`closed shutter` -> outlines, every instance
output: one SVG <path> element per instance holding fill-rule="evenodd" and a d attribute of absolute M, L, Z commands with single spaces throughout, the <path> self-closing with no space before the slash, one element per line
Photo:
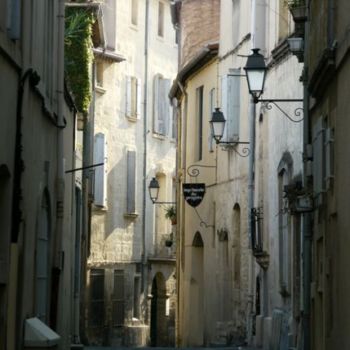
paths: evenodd
<path fill-rule="evenodd" d="M 159 131 L 158 129 L 159 134 L 164 135 L 165 135 L 166 129 L 166 116 L 167 110 L 166 106 L 164 102 L 165 91 L 166 87 L 164 79 L 160 78 L 159 80 L 158 97 L 158 125 Z"/>
<path fill-rule="evenodd" d="M 103 19 L 105 23 L 104 28 L 106 31 L 106 40 L 107 48 L 113 50 L 115 49 L 116 37 L 116 1 L 114 0 L 105 0 L 102 4 Z"/>
<path fill-rule="evenodd" d="M 323 121 L 321 116 L 316 122 L 312 129 L 313 147 L 313 188 L 316 201 L 316 205 L 322 203 L 322 197 L 321 195 L 324 190 L 324 179 L 325 175 L 324 168 L 324 134 Z"/>
<path fill-rule="evenodd" d="M 141 79 L 138 78 L 136 81 L 136 115 L 137 119 L 139 119 L 141 118 L 142 108 L 142 90 Z"/>
<path fill-rule="evenodd" d="M 122 326 L 124 323 L 124 271 L 122 270 L 114 270 L 114 282 L 112 300 L 112 318 L 113 326 Z"/>
<path fill-rule="evenodd" d="M 16 40 L 20 39 L 21 29 L 21 0 L 7 0 L 7 26 L 8 32 L 10 39 L 15 40 Z"/>
<path fill-rule="evenodd" d="M 212 116 L 213 111 L 214 113 L 215 97 L 215 88 L 214 88 L 210 90 L 209 95 L 209 120 L 211 120 Z M 208 150 L 209 152 L 213 152 L 214 150 L 214 139 L 213 137 L 211 128 L 209 126 L 208 137 Z"/>
<path fill-rule="evenodd" d="M 226 75 L 222 77 L 221 82 L 221 107 L 222 113 L 223 113 L 226 120 L 227 121 L 228 110 L 227 105 L 228 107 L 228 78 Z M 228 124 L 226 121 L 226 123 L 222 139 L 223 141 L 227 141 L 227 124 Z"/>
<path fill-rule="evenodd" d="M 107 192 L 106 190 L 107 186 L 106 179 L 106 174 L 107 166 L 106 168 L 107 156 L 107 147 L 104 133 L 99 133 L 95 135 L 94 156 L 94 164 L 103 163 L 105 165 L 95 167 L 95 174 L 94 179 L 95 183 L 94 190 L 94 204 L 98 206 L 105 206 L 107 200 L 106 196 Z"/>
<path fill-rule="evenodd" d="M 103 327 L 104 323 L 104 314 L 105 316 L 104 307 L 104 294 L 105 272 L 103 269 L 92 269 L 90 273 L 90 301 L 89 316 L 88 318 L 90 326 Z"/>
<path fill-rule="evenodd" d="M 158 134 L 160 129 L 158 116 L 159 112 L 159 82 L 160 78 L 159 76 L 155 76 L 154 81 L 154 88 L 153 95 L 154 93 L 153 108 L 153 132 Z"/>
<path fill-rule="evenodd" d="M 129 76 L 128 76 L 126 78 L 126 113 L 126 117 L 131 117 L 132 115 L 132 96 L 131 88 L 132 90 L 131 83 L 132 78 Z"/>
<path fill-rule="evenodd" d="M 127 213 L 135 213 L 135 201 L 136 169 L 136 152 L 134 151 L 128 151 L 127 154 Z"/>
<path fill-rule="evenodd" d="M 331 182 L 334 177 L 334 133 L 333 129 L 329 128 L 328 127 L 325 131 L 325 146 L 324 144 L 325 150 L 325 173 L 326 189 L 328 190 L 330 187 L 332 182 Z"/>
<path fill-rule="evenodd" d="M 240 73 L 240 69 L 232 69 L 230 74 L 227 78 L 227 118 L 226 116 L 227 122 L 227 141 L 234 142 L 239 140 L 239 131 L 240 109 L 240 80 L 241 82 Z"/>

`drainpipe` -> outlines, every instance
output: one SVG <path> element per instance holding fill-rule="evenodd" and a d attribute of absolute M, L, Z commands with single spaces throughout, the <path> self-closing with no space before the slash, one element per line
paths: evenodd
<path fill-rule="evenodd" d="M 304 213 L 302 226 L 303 234 L 303 311 L 302 325 L 303 331 L 303 350 L 311 350 L 311 330 L 310 326 L 311 308 L 311 286 L 312 240 L 312 213 Z M 304 54 L 304 66 L 303 79 L 304 99 L 303 104 L 304 112 L 303 135 L 304 152 L 303 175 L 303 187 L 308 190 L 313 190 L 309 180 L 307 172 L 308 164 L 307 153 L 307 147 L 310 142 L 310 127 L 309 104 L 308 79 L 308 56 L 309 34 L 309 15 L 310 17 L 309 6 L 310 0 L 307 0 L 307 17 L 308 19 L 305 25 Z"/>
<path fill-rule="evenodd" d="M 146 0 L 145 21 L 145 49 L 144 53 L 145 57 L 144 65 L 145 63 L 144 81 L 144 116 L 143 120 L 144 124 L 143 126 L 144 130 L 143 135 L 144 139 L 143 170 L 143 196 L 142 219 L 142 283 L 142 290 L 146 297 L 148 293 L 147 286 L 147 282 L 146 275 L 147 267 L 146 244 L 146 208 L 147 202 L 146 198 L 147 192 L 147 142 L 148 128 L 147 111 L 148 105 L 147 101 L 148 97 L 148 62 L 149 30 L 149 0 Z"/>
<path fill-rule="evenodd" d="M 54 284 L 57 288 L 58 292 L 57 300 L 52 302 L 56 302 L 57 314 L 56 320 L 52 320 L 60 327 L 59 331 L 63 331 L 64 320 L 58 316 L 59 310 L 63 310 L 62 303 L 59 308 L 58 306 L 63 300 L 63 285 L 62 280 L 60 281 L 61 274 L 63 267 L 62 245 L 64 226 L 64 193 L 65 189 L 64 172 L 64 146 L 63 129 L 65 125 L 63 113 L 64 99 L 64 35 L 65 25 L 64 21 L 65 11 L 65 4 L 64 0 L 60 0 L 58 10 L 58 46 L 57 51 L 58 55 L 57 66 L 57 122 L 58 126 L 57 131 L 57 159 L 56 182 L 56 216 L 54 262 L 53 276 Z M 62 321 L 59 325 L 58 320 Z"/>

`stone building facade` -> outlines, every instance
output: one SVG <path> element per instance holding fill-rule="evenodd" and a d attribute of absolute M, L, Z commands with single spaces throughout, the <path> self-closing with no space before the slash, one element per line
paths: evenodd
<path fill-rule="evenodd" d="M 176 292 L 175 283 L 175 245 L 173 241 L 173 228 L 165 217 L 165 210 L 170 204 L 152 204 L 147 188 L 153 177 L 157 178 L 160 188 L 158 202 L 174 202 L 176 132 L 174 114 L 167 94 L 177 69 L 177 37 L 170 19 L 170 2 L 160 0 L 140 1 L 134 0 L 119 2 L 105 1 L 102 8 L 106 38 L 105 46 L 95 52 L 95 76 L 94 163 L 105 163 L 95 171 L 94 196 L 91 225 L 91 252 L 88 260 L 86 305 L 84 326 L 87 342 L 92 345 L 139 346 L 150 344 L 161 346 L 174 345 Z M 170 241 L 171 247 L 164 246 L 166 241 Z"/>
<path fill-rule="evenodd" d="M 57 1 L 43 2 L 32 2 L 11 0 L 0 3 L 0 100 L 1 104 L 0 153 L 0 349 L 21 349 L 33 346 L 33 341 L 46 342 L 51 331 L 51 343 L 61 349 L 68 349 L 75 336 L 73 319 L 80 316 L 74 314 L 73 301 L 74 289 L 72 283 L 75 267 L 76 212 L 81 209 L 76 203 L 79 189 L 74 172 L 66 175 L 65 171 L 75 168 L 76 108 L 64 84 L 63 56 L 64 24 L 64 2 Z M 43 331 L 43 339 L 34 338 L 39 327 Z"/>

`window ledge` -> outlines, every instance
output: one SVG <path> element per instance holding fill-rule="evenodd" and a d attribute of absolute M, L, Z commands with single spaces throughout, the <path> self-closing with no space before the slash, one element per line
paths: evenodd
<path fill-rule="evenodd" d="M 124 213 L 124 218 L 131 219 L 136 219 L 139 215 L 139 214 L 135 212 L 136 213 Z"/>
<path fill-rule="evenodd" d="M 128 120 L 129 121 L 134 123 L 138 121 L 138 118 L 136 117 L 130 116 L 126 116 L 126 117 Z"/>
<path fill-rule="evenodd" d="M 109 209 L 108 208 L 107 206 L 101 206 L 94 204 L 93 203 L 93 208 L 92 206 L 93 211 L 101 212 L 105 212 Z"/>
<path fill-rule="evenodd" d="M 96 85 L 95 87 L 95 91 L 101 94 L 105 94 L 107 90 L 101 86 Z"/>
<path fill-rule="evenodd" d="M 166 140 L 166 136 L 164 135 L 158 134 L 153 132 L 153 137 L 155 138 L 164 141 L 162 140 Z"/>

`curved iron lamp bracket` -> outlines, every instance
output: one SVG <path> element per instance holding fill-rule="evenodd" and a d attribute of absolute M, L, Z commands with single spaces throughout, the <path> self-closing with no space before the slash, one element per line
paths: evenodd
<path fill-rule="evenodd" d="M 187 174 L 191 177 L 198 177 L 200 173 L 200 170 L 197 168 L 216 168 L 216 166 L 214 165 L 200 165 L 192 164 L 194 165 L 190 165 L 187 169 Z"/>
<path fill-rule="evenodd" d="M 288 103 L 293 102 L 297 103 L 299 102 L 303 102 L 303 99 L 258 99 L 254 102 L 259 102 L 263 103 L 265 107 L 269 110 L 271 110 L 273 105 L 285 116 L 291 121 L 295 123 L 303 122 L 304 118 L 304 109 L 301 107 L 294 109 L 294 116 L 299 118 L 302 114 L 302 119 L 295 119 L 290 116 L 279 104 L 279 103 L 283 103 L 288 102 Z"/>
<path fill-rule="evenodd" d="M 245 145 L 249 145 L 251 143 L 249 142 L 238 142 L 218 141 L 217 144 L 221 145 L 221 146 L 229 148 L 231 151 L 231 149 L 237 154 L 241 157 L 248 157 L 250 154 L 250 148 L 246 147 L 243 147 L 241 151 L 242 152 L 238 151 L 236 146 L 241 144 Z"/>
<path fill-rule="evenodd" d="M 206 228 L 215 228 L 215 226 L 214 225 L 210 225 L 203 221 L 203 220 L 198 212 L 197 208 L 194 208 L 195 211 L 200 221 L 200 226 Z"/>

